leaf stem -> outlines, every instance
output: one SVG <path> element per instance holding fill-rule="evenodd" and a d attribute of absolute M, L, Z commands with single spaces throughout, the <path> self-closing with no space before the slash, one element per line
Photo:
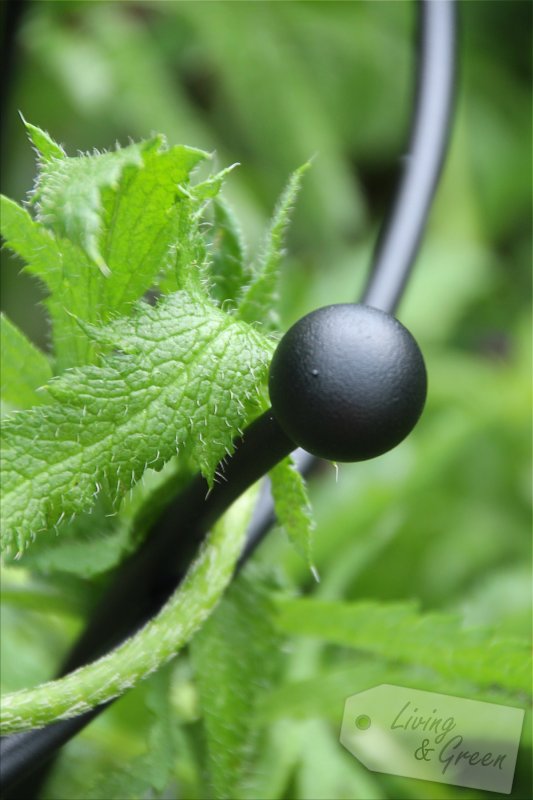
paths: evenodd
<path fill-rule="evenodd" d="M 41 727 L 55 721 L 76 716 L 121 694 L 154 671 L 174 656 L 189 640 L 213 610 L 231 579 L 244 542 L 246 525 L 235 524 L 224 524 L 224 520 L 215 527 L 201 548 L 198 556 L 183 582 L 158 614 L 136 634 L 110 653 L 89 665 L 80 668 L 60 679 L 44 683 L 32 689 L 26 689 L 3 695 L 1 705 L 0 728 L 2 734 L 15 733 Z"/>

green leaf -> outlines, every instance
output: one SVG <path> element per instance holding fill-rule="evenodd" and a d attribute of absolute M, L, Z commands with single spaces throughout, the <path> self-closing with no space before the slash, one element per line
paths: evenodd
<path fill-rule="evenodd" d="M 351 603 L 305 599 L 280 600 L 278 625 L 285 633 L 317 637 L 328 642 L 354 648 L 394 660 L 428 667 L 454 679 L 459 678 L 479 686 L 498 686 L 506 689 L 531 693 L 531 652 L 527 641 L 519 639 L 503 639 L 490 630 L 480 628 L 462 629 L 459 617 L 439 613 L 420 613 L 413 604 L 399 603 L 380 604 L 370 601 Z"/>
<path fill-rule="evenodd" d="M 51 318 L 54 349 L 57 372 L 67 367 L 94 360 L 93 348 L 72 315 L 88 320 L 96 319 L 96 309 L 94 299 L 98 294 L 98 288 L 101 284 L 98 271 L 84 253 L 67 240 L 58 240 L 41 224 L 33 220 L 28 211 L 6 197 L 0 196 L 0 216 L 3 236 L 8 247 L 26 262 L 28 271 L 44 282 L 51 294 L 45 302 Z"/>
<path fill-rule="evenodd" d="M 330 667 L 317 669 L 312 678 L 301 680 L 288 680 L 275 687 L 262 698 L 260 705 L 260 718 L 265 724 L 280 719 L 293 719 L 321 718 L 337 724 L 339 717 L 339 709 L 348 696 L 383 683 L 394 684 L 405 687 L 449 694 L 500 704 L 520 705 L 523 696 L 491 686 L 478 687 L 467 681 L 449 675 L 445 678 L 434 670 L 422 668 L 417 664 L 402 664 L 392 659 L 368 657 L 359 652 L 356 659 L 351 655 L 342 667 L 337 666 L 342 663 L 337 652 Z"/>
<path fill-rule="evenodd" d="M 2 604 L 43 614 L 51 613 L 60 616 L 85 616 L 89 609 L 89 604 L 76 596 L 75 592 L 67 592 L 58 587 L 32 580 L 26 581 L 22 584 L 10 583 L 8 578 L 3 574 L 0 598 Z"/>
<path fill-rule="evenodd" d="M 304 479 L 295 466 L 291 457 L 285 459 L 270 471 L 271 487 L 278 521 L 285 531 L 289 539 L 296 549 L 303 557 L 315 576 L 315 578 L 317 574 L 313 564 L 312 547 L 312 533 L 315 526 Z"/>
<path fill-rule="evenodd" d="M 66 154 L 62 147 L 55 142 L 48 133 L 26 121 L 21 113 L 22 120 L 31 141 L 36 149 L 39 156 L 45 161 L 51 161 L 55 159 L 62 159 L 66 157 Z"/>
<path fill-rule="evenodd" d="M 20 409 L 37 405 L 43 401 L 43 396 L 36 391 L 52 377 L 52 371 L 47 357 L 30 342 L 26 337 L 8 318 L 0 314 L 0 357 L 2 368 L 1 401 L 9 406 Z"/>
<path fill-rule="evenodd" d="M 92 777 L 89 787 L 85 786 L 83 793 L 77 796 L 82 800 L 99 800 L 104 797 L 108 800 L 135 800 L 153 792 L 161 793 L 170 781 L 176 756 L 176 728 L 171 702 L 170 691 L 171 665 L 160 670 L 149 678 L 145 685 L 140 685 L 136 690 L 143 702 L 141 722 L 145 724 L 145 736 L 146 750 L 127 764 L 117 769 L 106 768 L 104 772 Z"/>
<path fill-rule="evenodd" d="M 333 730 L 323 719 L 311 719 L 301 723 L 299 731 L 302 743 L 301 761 L 297 769 L 297 776 L 295 780 L 297 797 L 319 800 L 362 798 L 366 800 L 385 800 L 386 796 L 380 786 L 378 777 L 374 773 L 367 769 L 354 758 L 346 759 L 339 746 L 337 729 Z"/>
<path fill-rule="evenodd" d="M 173 246 L 177 243 L 180 231 L 192 223 L 192 218 L 200 204 L 200 198 L 190 205 L 187 188 L 192 170 L 209 155 L 202 151 L 184 146 L 176 146 L 166 149 L 162 138 L 158 138 L 143 154 L 142 169 L 126 170 L 116 190 L 105 193 L 101 252 L 113 275 L 106 305 L 116 309 L 124 309 L 127 303 L 137 299 L 150 287 L 159 274 L 163 274 L 170 264 Z"/>
<path fill-rule="evenodd" d="M 14 603 L 2 603 L 1 614 L 0 660 L 2 665 L 0 679 L 2 692 L 15 691 L 47 679 L 57 668 L 58 661 L 67 650 L 79 624 L 69 630 L 62 625 L 64 621 L 55 614 L 43 614 L 17 607 Z M 47 610 L 45 601 L 42 610 Z"/>
<path fill-rule="evenodd" d="M 109 503 L 100 495 L 88 513 L 80 514 L 72 520 L 62 524 L 59 535 L 37 537 L 22 559 L 11 558 L 14 567 L 18 565 L 47 575 L 60 572 L 78 576 L 85 579 L 92 578 L 113 568 L 138 546 L 158 514 L 172 499 L 190 476 L 190 471 L 180 468 L 179 459 L 171 459 L 159 473 L 148 468 L 142 478 L 124 498 L 119 513 L 110 513 Z M 6 556 L 6 562 L 11 563 Z"/>
<path fill-rule="evenodd" d="M 271 722 L 270 727 L 266 729 L 260 752 L 254 765 L 253 775 L 251 775 L 248 794 L 249 800 L 270 800 L 274 798 L 284 798 L 293 797 L 292 789 L 294 775 L 300 759 L 302 747 L 306 744 L 302 741 L 301 730 L 301 724 L 285 717 Z M 269 691 L 266 696 L 271 696 Z"/>
<path fill-rule="evenodd" d="M 234 165 L 223 170 L 199 184 L 188 188 L 180 185 L 182 211 L 175 237 L 175 244 L 173 248 L 175 255 L 175 281 L 177 288 L 186 288 L 206 291 L 205 287 L 212 283 L 212 259 L 208 251 L 208 246 L 205 230 L 206 226 L 205 213 L 206 208 L 211 201 L 220 202 L 215 199 L 221 188 L 226 175 L 234 169 Z"/>
<path fill-rule="evenodd" d="M 251 279 L 251 272 L 245 261 L 245 250 L 241 232 L 236 219 L 228 204 L 218 197 L 213 204 L 214 212 L 214 236 L 212 258 L 210 270 L 211 285 L 211 294 L 221 303 L 228 303 L 231 308 L 235 306 L 242 288 Z"/>
<path fill-rule="evenodd" d="M 273 608 L 267 591 L 257 580 L 253 581 L 242 577 L 232 585 L 221 604 L 192 642 L 191 653 L 203 717 L 208 753 L 208 769 L 214 797 L 220 799 L 246 797 L 247 778 L 259 749 L 261 732 L 256 715 L 257 702 L 274 682 L 279 662 L 279 639 L 272 622 Z"/>
<path fill-rule="evenodd" d="M 31 201 L 36 205 L 39 220 L 59 237 L 68 239 L 77 246 L 108 276 L 110 271 L 100 250 L 99 241 L 101 232 L 102 194 L 105 188 L 117 186 L 120 178 L 127 166 L 142 167 L 142 151 L 153 146 L 153 142 L 133 144 L 126 148 L 107 153 L 91 155 L 81 155 L 74 158 L 46 159 L 42 162 Z"/>
<path fill-rule="evenodd" d="M 286 187 L 279 200 L 270 226 L 264 241 L 262 251 L 251 282 L 244 290 L 238 310 L 238 316 L 242 319 L 249 322 L 259 322 L 272 329 L 279 328 L 279 322 L 276 310 L 279 266 L 283 255 L 283 239 L 289 220 L 289 216 L 299 191 L 304 173 L 310 168 L 310 161 L 299 168 L 292 174 Z"/>
<path fill-rule="evenodd" d="M 197 184 L 192 188 L 191 193 L 197 200 L 203 201 L 215 198 L 220 191 L 227 175 L 233 171 L 239 164 L 235 163 L 220 171 L 202 182 Z"/>
<path fill-rule="evenodd" d="M 104 154 L 50 160 L 42 163 L 36 193 L 40 221 L 34 221 L 26 210 L 6 198 L 2 198 L 2 233 L 8 246 L 26 262 L 28 270 L 44 282 L 51 293 L 46 302 L 52 319 L 57 371 L 96 360 L 94 350 L 72 315 L 88 322 L 106 321 L 116 312 L 124 313 L 137 300 L 169 269 L 176 244 L 199 226 L 198 211 L 204 199 L 201 195 L 196 198 L 187 191 L 191 170 L 209 154 L 182 145 L 167 149 L 162 136 L 152 140 Z M 221 186 L 222 173 L 212 179 L 211 193 Z M 196 265 L 187 250 L 188 275 L 193 272 Z"/>
<path fill-rule="evenodd" d="M 231 450 L 233 438 L 262 406 L 261 391 L 272 350 L 272 343 L 245 324 L 234 319 L 203 299 L 183 291 L 162 299 L 156 307 L 138 303 L 131 318 L 120 318 L 101 330 L 91 329 L 92 336 L 120 351 L 107 357 L 102 367 L 77 368 L 50 382 L 46 387 L 52 403 L 9 416 L 3 426 L 2 482 L 4 494 L 2 506 L 2 543 L 5 548 L 23 550 L 39 531 L 52 527 L 71 515 L 89 509 L 101 491 L 115 503 L 136 483 L 148 466 L 157 469 L 179 452 L 191 456 L 191 464 L 212 480 L 218 461 Z"/>

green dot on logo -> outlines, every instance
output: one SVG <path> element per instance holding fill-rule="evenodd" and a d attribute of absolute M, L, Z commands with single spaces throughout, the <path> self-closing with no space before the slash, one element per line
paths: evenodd
<path fill-rule="evenodd" d="M 355 723 L 356 727 L 361 730 L 367 730 L 371 725 L 371 718 L 367 715 L 360 715 L 356 718 Z"/>

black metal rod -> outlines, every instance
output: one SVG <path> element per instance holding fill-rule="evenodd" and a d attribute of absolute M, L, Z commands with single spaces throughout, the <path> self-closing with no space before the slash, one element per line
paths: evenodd
<path fill-rule="evenodd" d="M 415 108 L 407 153 L 405 157 L 403 174 L 387 219 L 380 232 L 371 273 L 361 301 L 390 313 L 396 309 L 416 256 L 439 178 L 449 138 L 455 90 L 456 42 L 456 13 L 453 0 L 425 0 L 420 5 L 419 26 L 419 49 Z"/>
<path fill-rule="evenodd" d="M 60 675 L 96 658 L 139 628 L 152 614 L 156 613 L 180 580 L 190 559 L 208 528 L 240 494 L 293 449 L 292 444 L 280 430 L 270 412 L 266 413 L 248 428 L 234 455 L 225 465 L 225 481 L 217 484 L 207 500 L 205 479 L 197 477 L 163 514 L 143 546 L 119 570 L 117 577 L 63 666 Z M 421 0 L 420 9 L 419 50 L 417 65 L 417 90 L 412 129 L 405 167 L 391 212 L 379 238 L 371 273 L 362 297 L 362 302 L 389 312 L 394 311 L 402 295 L 416 255 L 438 180 L 448 140 L 453 99 L 455 68 L 455 17 L 454 0 Z M 31 773 L 54 755 L 57 750 L 107 707 L 109 702 L 77 718 L 54 723 L 38 730 L 1 738 L 0 743 L 0 788 L 8 791 L 18 783 L 17 794 L 10 793 L 9 797 L 35 798 L 41 780 L 32 780 Z M 275 521 L 273 504 L 267 497 L 252 522 L 245 547 L 236 569 L 241 569 Z M 312 471 L 318 461 L 303 453 L 300 469 L 305 475 Z"/>

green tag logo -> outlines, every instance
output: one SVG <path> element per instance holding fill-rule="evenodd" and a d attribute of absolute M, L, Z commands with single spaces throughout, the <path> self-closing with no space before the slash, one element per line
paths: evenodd
<path fill-rule="evenodd" d="M 346 700 L 340 736 L 340 741 L 360 762 L 373 771 L 508 794 L 511 790 L 524 715 L 521 709 L 385 684 L 351 696 Z"/>

